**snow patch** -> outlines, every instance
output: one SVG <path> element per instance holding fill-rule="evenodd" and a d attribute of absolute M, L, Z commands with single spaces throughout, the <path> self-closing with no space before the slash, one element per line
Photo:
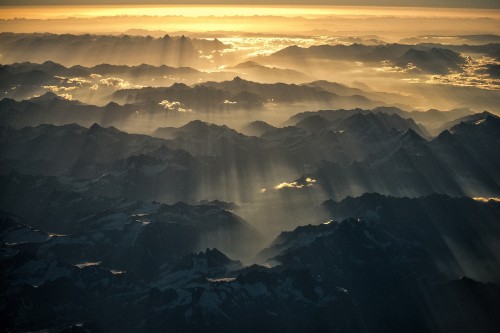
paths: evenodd
<path fill-rule="evenodd" d="M 81 269 L 82 268 L 94 266 L 98 266 L 103 262 L 101 261 L 97 262 L 85 262 L 78 264 L 74 265 L 77 267 Z"/>

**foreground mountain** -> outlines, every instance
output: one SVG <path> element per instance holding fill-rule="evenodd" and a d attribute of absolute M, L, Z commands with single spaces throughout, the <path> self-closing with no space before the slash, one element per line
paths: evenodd
<path fill-rule="evenodd" d="M 183 203 L 169 205 L 153 202 L 131 201 L 123 198 L 117 199 L 107 199 L 99 197 L 91 197 L 72 192 L 58 192 L 42 207 L 38 208 L 41 214 L 32 219 L 33 212 L 18 212 L 23 221 L 29 222 L 30 226 L 12 222 L 3 223 L 2 239 L 12 247 L 26 250 L 41 258 L 51 258 L 65 264 L 76 265 L 83 263 L 98 263 L 109 270 L 125 271 L 151 280 L 158 276 L 160 272 L 191 252 L 196 252 L 207 248 L 217 247 L 238 258 L 246 257 L 261 241 L 261 235 L 244 220 L 232 213 L 214 206 L 193 206 Z M 38 245 L 28 246 L 33 240 Z M 3 208 L 16 211 L 7 206 L 2 205 Z"/>
<path fill-rule="evenodd" d="M 183 249 L 189 252 L 192 237 L 211 228 L 206 223 L 225 229 L 227 225 L 217 215 L 226 213 L 212 206 L 164 205 L 157 203 L 122 203 L 115 208 L 132 215 L 109 211 L 80 221 L 80 231 L 67 235 L 48 233 L 21 224 L 9 215 L 2 214 L 1 226 L 2 276 L 3 283 L 1 316 L 5 327 L 26 330 L 85 328 L 96 331 L 150 331 L 199 332 L 208 330 L 229 332 L 239 328 L 244 322 L 247 331 L 271 332 L 284 327 L 290 332 L 310 332 L 335 330 L 339 332 L 434 331 L 453 329 L 459 332 L 470 332 L 477 328 L 485 332 L 494 332 L 500 324 L 494 314 L 499 308 L 500 286 L 461 276 L 467 271 L 480 274 L 476 279 L 498 282 L 498 250 L 493 241 L 488 249 L 476 247 L 476 239 L 497 239 L 498 233 L 499 203 L 492 201 L 486 203 L 465 198 L 456 199 L 438 195 L 416 199 L 399 199 L 372 194 L 339 202 L 328 201 L 323 205 L 335 218 L 356 217 L 339 223 L 332 221 L 316 226 L 306 226 L 281 234 L 260 256 L 273 266 L 243 266 L 215 248 L 182 255 Z M 182 228 L 195 227 L 183 235 Z M 471 264 L 484 267 L 478 271 Z M 479 224 L 476 216 L 484 217 Z"/>
<path fill-rule="evenodd" d="M 158 128 L 152 136 L 125 133 L 115 128 L 47 125 L 17 129 L 2 126 L 0 144 L 1 159 L 0 196 L 0 239 L 2 287 L 0 291 L 0 316 L 7 329 L 25 331 L 86 329 L 96 331 L 171 331 L 175 332 L 236 331 L 244 323 L 246 331 L 274 332 L 284 328 L 290 332 L 337 331 L 341 332 L 432 331 L 497 331 L 500 324 L 494 315 L 499 305 L 500 255 L 498 248 L 500 206 L 496 200 L 460 198 L 436 194 L 421 198 L 400 198 L 371 194 L 339 201 L 326 201 L 320 210 L 313 204 L 324 196 L 339 200 L 350 194 L 376 191 L 403 197 L 439 192 L 458 196 L 464 193 L 498 198 L 499 161 L 496 152 L 500 147 L 498 117 L 485 113 L 482 118 L 461 122 L 430 141 L 418 123 L 395 114 L 344 111 L 300 115 L 293 126 L 278 128 L 257 124 L 267 130 L 258 137 L 245 135 L 225 126 L 194 121 L 180 127 Z M 254 260 L 253 254 L 263 248 L 264 236 L 319 219 L 328 221 L 282 233 Z M 316 168 L 294 181 L 286 182 L 286 175 L 278 165 L 301 170 Z M 227 208 L 247 214 L 255 210 L 262 233 Z M 181 202 L 165 204 L 151 198 L 174 202 L 181 198 L 193 203 L 206 198 L 201 205 Z M 237 199 L 238 205 L 221 202 L 227 198 Z M 258 261 L 264 265 L 244 265 Z M 263 182 L 274 186 L 261 188 Z"/>
<path fill-rule="evenodd" d="M 230 333 L 245 321 L 249 331 L 259 330 L 270 332 L 282 326 L 284 320 L 290 324 L 289 331 L 302 331 L 310 326 L 324 329 L 340 326 L 344 330 L 355 328 L 353 304 L 341 290 L 324 291 L 320 283 L 302 271 L 270 271 L 262 267 L 252 266 L 243 270 L 240 263 L 230 259 L 217 249 L 210 249 L 193 254 L 184 254 L 202 245 L 195 240 L 200 237 L 213 245 L 217 238 L 235 241 L 229 248 L 242 245 L 242 240 L 231 234 L 231 224 L 241 228 L 242 222 L 230 216 L 220 216 L 228 213 L 214 207 L 179 204 L 170 206 L 153 203 L 122 203 L 113 207 L 121 212 L 108 211 L 85 218 L 80 223 L 81 231 L 66 235 L 47 233 L 21 224 L 9 215 L 2 214 L 0 234 L 2 257 L 1 262 L 3 287 L 1 292 L 2 308 L 0 314 L 4 327 L 25 330 L 60 330 L 78 327 L 99 331 L 150 331 L 199 332 L 208 329 Z M 242 230 L 241 236 L 248 237 L 252 230 Z M 332 312 L 338 313 L 332 317 L 323 315 Z M 285 307 L 289 308 L 286 313 L 280 311 Z M 211 238 L 207 233 L 216 232 Z M 260 321 L 252 320 L 259 315 Z M 230 232 L 226 236 L 220 232 Z"/>
<path fill-rule="evenodd" d="M 500 234 L 500 226 L 497 222 L 500 211 L 500 205 L 493 200 L 486 203 L 467 198 L 455 199 L 440 195 L 433 195 L 426 197 L 413 199 L 388 197 L 377 194 L 366 194 L 357 198 L 347 198 L 339 202 L 331 200 L 325 202 L 323 206 L 328 212 L 332 219 L 341 220 L 350 217 L 360 218 L 383 224 L 385 229 L 397 236 L 413 240 L 422 244 L 430 252 L 433 259 L 444 270 L 456 276 L 466 275 L 478 280 L 500 282 L 500 272 L 497 267 L 500 259 L 500 253 L 495 245 L 496 239 Z M 446 235 L 445 239 L 440 235 Z"/>
<path fill-rule="evenodd" d="M 68 275 L 35 287 L 24 285 L 11 287 L 7 294 L 2 294 L 3 306 L 13 312 L 1 311 L 4 326 L 32 330 L 48 329 L 59 330 L 74 328 L 113 332 L 136 331 L 161 332 L 167 330 L 173 332 L 196 332 L 211 331 L 230 332 L 240 328 L 243 322 L 248 331 L 272 332 L 283 327 L 284 322 L 289 332 L 300 332 L 319 329 L 324 330 L 335 328 L 344 331 L 356 330 L 354 305 L 340 289 L 325 298 L 319 283 L 302 272 L 250 272 L 231 279 L 199 279 L 197 283 L 182 288 L 168 289 L 151 288 L 129 278 L 124 274 L 107 274 L 98 267 L 74 268 Z M 25 316 L 18 316 L 28 308 L 32 309 Z M 214 256 L 208 251 L 202 256 Z M 260 321 L 254 321 L 256 315 Z M 46 324 L 49 319 L 51 324 Z"/>
<path fill-rule="evenodd" d="M 461 278 L 467 271 L 481 281 L 499 281 L 498 263 L 500 253 L 495 243 L 499 233 L 498 218 L 500 213 L 498 202 L 480 203 L 467 198 L 457 199 L 437 195 L 418 199 L 399 199 L 372 194 L 357 198 L 349 198 L 339 203 L 330 201 L 325 203 L 325 207 L 334 218 L 357 217 L 339 222 L 329 221 L 321 225 L 300 227 L 291 232 L 282 233 L 260 256 L 269 263 L 285 269 L 304 268 L 324 283 L 345 288 L 362 312 L 362 321 L 369 331 L 401 330 L 416 331 L 437 331 L 453 327 L 462 332 L 474 330 L 467 322 L 472 319 L 485 331 L 492 332 L 498 327 L 499 323 L 489 310 L 498 308 L 498 301 L 494 300 L 498 291 L 498 284 L 480 283 L 469 278 Z M 463 308 L 457 306 L 443 307 L 444 303 L 451 305 L 456 296 Z M 483 236 L 491 240 L 483 243 Z M 476 219 L 481 215 L 481 223 Z M 485 247 L 476 248 L 478 244 Z"/>

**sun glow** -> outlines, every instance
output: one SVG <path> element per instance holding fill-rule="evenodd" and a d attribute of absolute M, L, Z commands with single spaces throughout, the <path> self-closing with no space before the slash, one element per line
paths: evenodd
<path fill-rule="evenodd" d="M 27 6 L 3 7 L 0 13 L 0 19 L 24 18 L 29 19 L 58 19 L 71 17 L 78 18 L 115 16 L 184 16 L 191 17 L 214 16 L 272 16 L 276 15 L 288 17 L 301 16 L 307 18 L 313 18 L 319 16 L 381 16 L 416 17 L 420 16 L 433 17 L 495 17 L 500 18 L 500 11 L 496 10 L 476 9 L 425 8 L 397 7 L 316 6 L 312 5 L 304 6 L 249 6 L 239 5 L 227 6 L 223 5 L 201 6 L 192 5 L 178 6 L 167 5 L 161 6 L 152 6 L 137 5 L 125 6 L 93 5 L 91 6 Z"/>

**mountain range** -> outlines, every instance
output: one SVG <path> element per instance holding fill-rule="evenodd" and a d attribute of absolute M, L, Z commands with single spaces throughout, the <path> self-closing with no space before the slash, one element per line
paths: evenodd
<path fill-rule="evenodd" d="M 79 31 L 83 34 L 0 33 L 0 271 L 0 330 L 4 332 L 340 332 L 378 333 L 383 332 L 500 332 L 500 134 L 498 65 L 499 37 L 489 32 L 497 19 L 475 16 L 479 12 L 452 10 L 462 18 L 443 18 L 423 9 L 413 18 L 412 9 L 404 12 L 367 9 L 366 15 L 322 14 L 325 8 L 310 8 L 307 16 L 248 15 L 238 8 L 238 16 L 175 16 L 177 10 L 199 13 L 200 7 L 166 8 L 138 17 L 141 7 L 127 7 L 131 15 L 88 18 L 0 19 L 0 25 L 30 32 L 36 27 L 56 31 Z M 54 15 L 36 8 L 22 15 Z M 114 12 L 119 7 L 101 8 L 96 13 Z M 166 35 L 165 27 L 171 27 L 179 36 Z M 87 34 L 104 28 L 112 33 Z M 219 6 L 200 9 L 220 12 Z M 18 9 L 8 7 L 5 17 Z M 239 32 L 251 23 L 252 31 Z M 292 7 L 289 13 L 304 9 Z"/>

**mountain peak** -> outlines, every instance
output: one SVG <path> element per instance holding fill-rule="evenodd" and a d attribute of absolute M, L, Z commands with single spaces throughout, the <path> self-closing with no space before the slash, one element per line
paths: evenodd
<path fill-rule="evenodd" d="M 269 131 L 276 129 L 277 128 L 263 121 L 258 120 L 247 124 L 245 126 L 242 130 L 242 133 L 253 136 L 259 136 L 259 137 L 263 134 Z"/>
<path fill-rule="evenodd" d="M 104 128 L 97 123 L 93 123 L 89 128 L 89 131 L 94 131 L 99 130 Z"/>
<path fill-rule="evenodd" d="M 204 253 L 202 252 L 199 253 L 203 253 L 206 256 L 213 257 L 224 258 L 228 258 L 223 253 L 216 248 L 210 249 L 211 248 L 207 248 Z"/>
<path fill-rule="evenodd" d="M 175 83 L 169 88 L 176 89 L 189 89 L 189 85 L 188 87 L 186 84 L 175 82 L 177 83 Z"/>
<path fill-rule="evenodd" d="M 400 140 L 407 143 L 410 142 L 423 142 L 427 141 L 423 138 L 411 128 L 407 128 L 400 136 Z"/>
<path fill-rule="evenodd" d="M 90 134 L 97 133 L 105 133 L 112 134 L 110 133 L 116 134 L 121 132 L 113 126 L 108 127 L 104 127 L 97 123 L 93 123 L 89 128 L 87 132 Z"/>
<path fill-rule="evenodd" d="M 209 124 L 205 122 L 198 119 L 196 120 L 190 121 L 190 122 L 180 128 L 181 129 L 191 131 L 197 131 L 208 127 L 209 125 Z"/>
<path fill-rule="evenodd" d="M 460 132 L 472 130 L 473 128 L 484 129 L 488 129 L 495 130 L 500 128 L 500 117 L 497 116 L 488 112 L 487 112 L 484 117 L 481 113 L 479 117 L 469 117 L 469 119 L 461 122 L 457 124 L 450 129 L 450 132 L 454 134 Z"/>
<path fill-rule="evenodd" d="M 59 64 L 49 60 L 46 61 L 41 64 L 44 65 L 48 65 L 52 66 L 54 65 L 59 66 L 63 66 Z"/>
<path fill-rule="evenodd" d="M 436 137 L 435 141 L 443 142 L 444 141 L 448 141 L 453 139 L 453 137 L 452 133 L 448 130 L 444 130 Z"/>
<path fill-rule="evenodd" d="M 42 95 L 37 97 L 34 97 L 30 99 L 31 101 L 42 102 L 47 101 L 51 101 L 55 99 L 60 99 L 60 100 L 64 99 L 60 97 L 54 93 L 50 91 Z"/>
<path fill-rule="evenodd" d="M 251 67 L 255 68 L 256 67 L 264 67 L 258 63 L 254 61 L 245 61 L 247 62 L 243 62 L 233 67 L 236 68 L 247 68 Z M 236 76 L 235 79 L 240 77 Z"/>

